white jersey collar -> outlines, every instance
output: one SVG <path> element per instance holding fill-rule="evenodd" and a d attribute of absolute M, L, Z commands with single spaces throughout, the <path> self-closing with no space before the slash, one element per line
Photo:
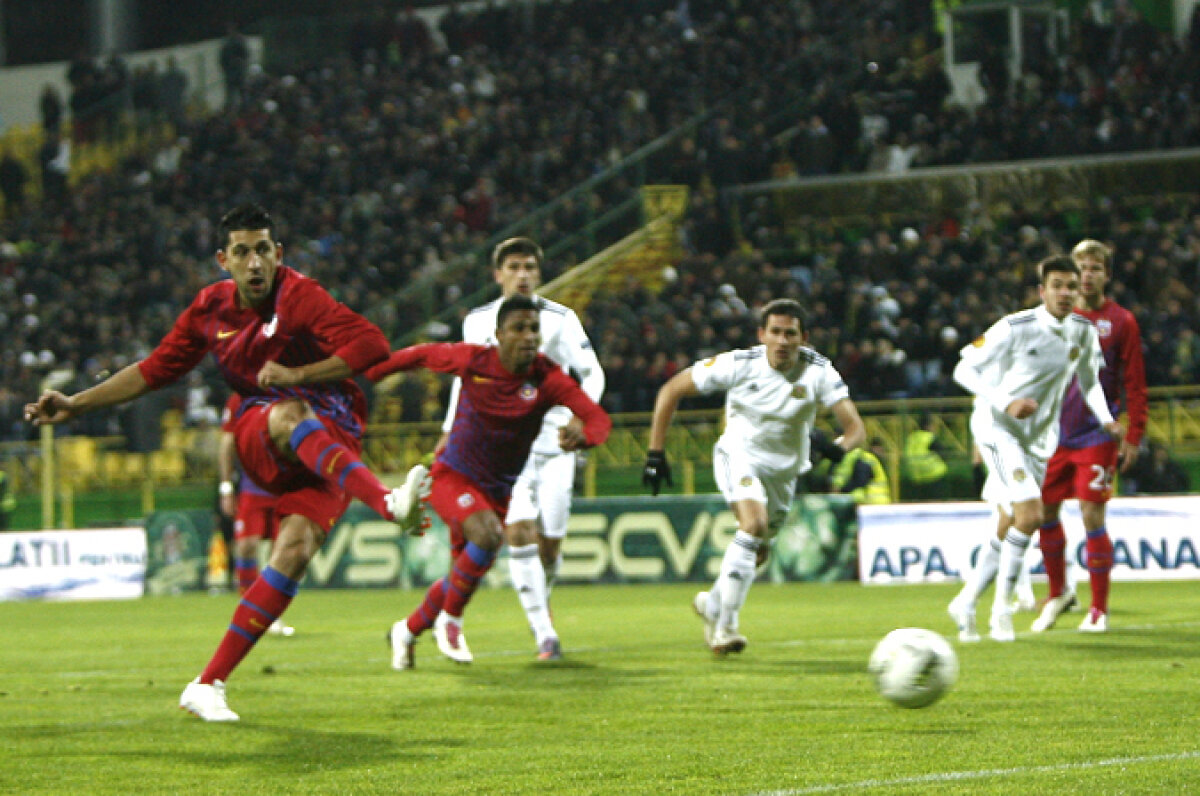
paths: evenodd
<path fill-rule="evenodd" d="M 1044 304 L 1037 307 L 1034 311 L 1035 315 L 1043 326 L 1052 333 L 1060 337 L 1065 337 L 1066 331 L 1066 323 L 1069 315 L 1060 320 L 1056 318 L 1052 315 Z"/>

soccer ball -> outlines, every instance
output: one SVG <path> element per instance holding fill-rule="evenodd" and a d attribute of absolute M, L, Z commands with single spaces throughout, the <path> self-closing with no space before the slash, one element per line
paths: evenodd
<path fill-rule="evenodd" d="M 871 655 L 868 668 L 881 695 L 898 706 L 909 708 L 925 707 L 937 701 L 957 679 L 958 669 L 957 657 L 949 643 L 939 634 L 930 630 L 917 628 L 902 628 L 891 631 L 877 645 Z"/>

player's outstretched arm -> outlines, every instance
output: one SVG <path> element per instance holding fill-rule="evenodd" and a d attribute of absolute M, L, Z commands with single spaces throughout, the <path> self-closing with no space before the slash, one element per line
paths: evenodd
<path fill-rule="evenodd" d="M 36 402 L 27 404 L 24 409 L 25 419 L 36 426 L 61 423 L 90 411 L 127 402 L 147 393 L 150 389 L 137 363 L 128 366 L 99 384 L 71 396 L 52 390 L 44 392 Z"/>
<path fill-rule="evenodd" d="M 680 401 L 686 396 L 699 394 L 699 390 L 696 386 L 690 367 L 673 376 L 657 393 L 652 419 L 646 462 L 643 469 L 643 484 L 648 487 L 655 496 L 659 493 L 664 482 L 669 486 L 673 486 L 673 480 L 665 452 L 666 433 Z"/>
<path fill-rule="evenodd" d="M 866 439 L 865 425 L 862 420 L 855 405 L 851 399 L 845 398 L 832 405 L 831 409 L 842 432 L 841 436 L 833 442 L 845 451 L 849 451 L 862 446 Z"/>

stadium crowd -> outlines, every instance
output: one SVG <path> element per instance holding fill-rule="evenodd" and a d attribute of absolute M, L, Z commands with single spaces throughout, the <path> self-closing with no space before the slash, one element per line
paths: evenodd
<path fill-rule="evenodd" d="M 85 382 L 125 364 L 122 352 L 147 352 L 199 287 L 217 278 L 214 221 L 221 209 L 250 198 L 278 207 L 287 263 L 319 279 L 396 339 L 426 315 L 404 288 L 418 276 L 434 276 L 441 306 L 484 286 L 488 274 L 478 261 L 464 272 L 452 267 L 496 232 L 708 108 L 713 118 L 648 165 L 647 179 L 701 187 L 686 224 L 688 254 L 661 297 L 639 289 L 597 298 L 587 315 L 611 380 L 606 400 L 611 411 L 648 409 L 657 385 L 694 357 L 751 341 L 749 312 L 770 295 L 799 297 L 813 309 L 814 345 L 833 356 L 859 399 L 950 392 L 946 360 L 1001 311 L 994 296 L 1022 298 L 1023 270 L 1049 247 L 1071 245 L 1054 218 L 1028 218 L 1012 229 L 952 235 L 914 220 L 911 232 L 881 226 L 857 238 L 816 224 L 804 243 L 783 234 L 777 221 L 762 217 L 740 245 L 714 189 L 767 177 L 1180 146 L 1200 143 L 1200 113 L 1190 101 L 1200 79 L 1196 35 L 1182 46 L 1125 12 L 1101 25 L 1086 18 L 1073 30 L 1065 58 L 1032 52 L 1019 79 L 1008 81 L 1002 68 L 984 69 L 988 102 L 973 114 L 944 105 L 948 90 L 928 3 L 912 0 L 767 0 L 756 2 L 591 0 L 449 13 L 438 36 L 408 15 L 383 40 L 362 25 L 339 57 L 281 74 L 250 70 L 239 105 L 179 123 L 180 137 L 161 151 L 129 159 L 114 173 L 85 177 L 68 192 L 8 213 L 0 227 L 0 331 L 7 341 L 0 364 L 0 436 L 25 436 L 18 409 L 53 367 L 68 363 Z M 1200 208 L 1164 206 L 1137 220 L 1097 197 L 1096 216 L 1118 250 L 1117 299 L 1136 311 L 1146 330 L 1151 385 L 1194 380 L 1197 366 L 1195 286 Z M 562 205 L 532 233 L 548 243 L 635 187 L 618 179 L 610 187 Z M 623 322 L 641 326 L 641 338 L 621 332 Z"/>

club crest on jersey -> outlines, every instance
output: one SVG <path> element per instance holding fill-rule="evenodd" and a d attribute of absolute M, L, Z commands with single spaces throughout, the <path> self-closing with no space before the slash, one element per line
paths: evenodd
<path fill-rule="evenodd" d="M 1080 350 L 1078 346 L 1073 346 L 1070 350 L 1068 355 L 1070 360 L 1073 361 L 1077 359 L 1080 353 Z"/>
<path fill-rule="evenodd" d="M 808 396 L 807 386 L 803 385 L 794 385 L 791 391 L 793 397 L 800 400 L 806 400 Z"/>
<path fill-rule="evenodd" d="M 710 357 L 702 363 L 704 367 L 712 367 L 716 361 L 716 357 Z"/>
<path fill-rule="evenodd" d="M 521 388 L 518 394 L 521 399 L 527 402 L 531 402 L 537 397 L 537 389 L 533 384 L 526 383 Z"/>
<path fill-rule="evenodd" d="M 1108 319 L 1098 319 L 1095 323 L 1098 333 L 1100 337 L 1109 337 L 1112 332 L 1112 322 Z"/>
<path fill-rule="evenodd" d="M 262 331 L 264 337 L 269 338 L 273 336 L 277 329 L 278 319 L 277 315 L 273 315 L 269 323 L 263 326 Z"/>
<path fill-rule="evenodd" d="M 1018 468 L 1013 473 L 1013 478 L 1018 484 L 1022 482 L 1027 478 L 1026 470 Z"/>
<path fill-rule="evenodd" d="M 972 341 L 971 345 L 977 348 L 982 348 L 985 342 L 985 337 L 981 335 Z"/>
<path fill-rule="evenodd" d="M 458 496 L 456 503 L 462 508 L 468 508 L 474 504 L 475 500 L 471 493 L 463 493 Z"/>
<path fill-rule="evenodd" d="M 753 482 L 751 476 L 743 476 L 739 482 L 739 486 L 743 487 L 747 487 L 751 486 Z"/>

